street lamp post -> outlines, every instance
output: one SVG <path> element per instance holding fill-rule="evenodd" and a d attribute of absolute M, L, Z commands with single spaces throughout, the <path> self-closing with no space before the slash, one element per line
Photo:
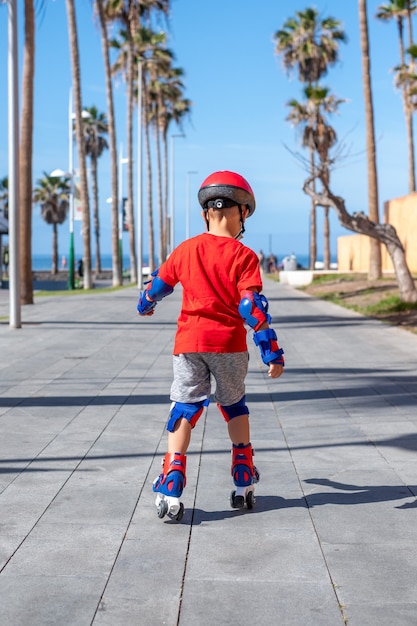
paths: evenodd
<path fill-rule="evenodd" d="M 189 239 L 190 235 L 190 180 L 190 176 L 199 172 L 195 171 L 189 171 L 187 172 L 186 183 L 186 239 Z"/>
<path fill-rule="evenodd" d="M 72 94 L 72 90 L 70 87 L 69 96 L 68 119 L 68 140 L 69 144 L 68 149 L 70 184 L 69 213 L 69 248 L 68 279 L 68 290 L 74 290 L 75 286 L 75 262 L 74 239 L 74 207 L 75 187 L 74 176 L 73 153 L 73 117 Z"/>
<path fill-rule="evenodd" d="M 171 174 L 170 197 L 170 230 L 169 251 L 172 252 L 175 247 L 175 226 L 174 222 L 175 218 L 175 180 L 174 169 L 175 165 L 174 150 L 175 144 L 174 140 L 177 138 L 184 138 L 186 134 L 172 134 L 171 137 Z"/>
<path fill-rule="evenodd" d="M 143 210 L 142 205 L 143 196 L 142 191 L 143 182 L 142 167 L 142 86 L 143 62 L 142 58 L 139 58 L 138 63 L 138 99 L 137 122 L 137 176 L 138 180 L 137 185 L 137 246 L 138 250 L 137 263 L 137 271 L 138 289 L 142 289 L 143 273 L 143 225 L 142 214 Z"/>

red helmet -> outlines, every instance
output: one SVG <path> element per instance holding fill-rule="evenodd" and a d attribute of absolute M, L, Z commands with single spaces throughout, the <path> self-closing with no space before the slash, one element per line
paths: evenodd
<path fill-rule="evenodd" d="M 207 208 L 207 201 L 219 198 L 226 198 L 235 201 L 237 205 L 246 205 L 249 211 L 249 216 L 253 214 L 256 205 L 254 194 L 248 182 L 240 175 L 236 173 L 228 171 L 219 171 L 211 174 L 203 181 L 198 193 L 198 199 L 202 208 Z"/>

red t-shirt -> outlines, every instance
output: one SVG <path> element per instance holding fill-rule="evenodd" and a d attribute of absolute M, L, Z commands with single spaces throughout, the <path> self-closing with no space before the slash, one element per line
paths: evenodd
<path fill-rule="evenodd" d="M 247 351 L 246 332 L 243 320 L 238 311 L 242 292 L 250 288 L 261 292 L 262 284 L 258 257 L 255 252 L 233 238 L 219 236 L 204 233 L 181 243 L 159 269 L 158 274 L 163 281 L 173 287 L 179 282 L 183 287 L 183 300 L 174 347 L 174 354 L 193 352 L 207 352 L 226 353 Z"/>

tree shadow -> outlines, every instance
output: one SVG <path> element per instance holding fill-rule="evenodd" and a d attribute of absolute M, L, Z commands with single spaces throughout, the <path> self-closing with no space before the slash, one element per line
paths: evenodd
<path fill-rule="evenodd" d="M 368 503 L 385 502 L 404 499 L 417 496 L 417 485 L 357 485 L 339 482 L 323 478 L 313 478 L 304 480 L 305 483 L 318 485 L 332 488 L 340 492 L 324 492 L 308 494 L 306 498 L 309 508 L 328 504 L 345 505 L 352 505 Z M 407 503 L 397 508 L 413 508 L 417 507 L 417 499 L 411 503 Z"/>

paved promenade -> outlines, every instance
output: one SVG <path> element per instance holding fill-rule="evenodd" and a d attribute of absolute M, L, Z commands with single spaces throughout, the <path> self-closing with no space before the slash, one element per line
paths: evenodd
<path fill-rule="evenodd" d="M 35 305 L 22 308 L 23 328 L 11 331 L 5 318 L 0 319 L 0 626 L 236 626 L 244 624 L 294 626 L 413 626 L 417 623 L 417 336 L 376 322 L 267 280 L 264 289 L 287 363 L 284 376 L 270 381 L 251 339 L 247 399 L 251 411 L 252 441 L 261 475 L 252 512 L 230 509 L 230 450 L 225 425 L 214 403 L 196 426 L 188 457 L 188 483 L 182 499 L 187 510 L 181 523 L 157 517 L 151 485 L 158 473 L 166 444 L 165 422 L 168 414 L 172 346 L 180 300 L 180 290 L 160 303 L 153 318 L 139 318 L 136 314 L 137 289 L 131 288 L 113 293 L 36 298 Z M 0 317 L 8 314 L 7 292 L 0 290 Z"/>

